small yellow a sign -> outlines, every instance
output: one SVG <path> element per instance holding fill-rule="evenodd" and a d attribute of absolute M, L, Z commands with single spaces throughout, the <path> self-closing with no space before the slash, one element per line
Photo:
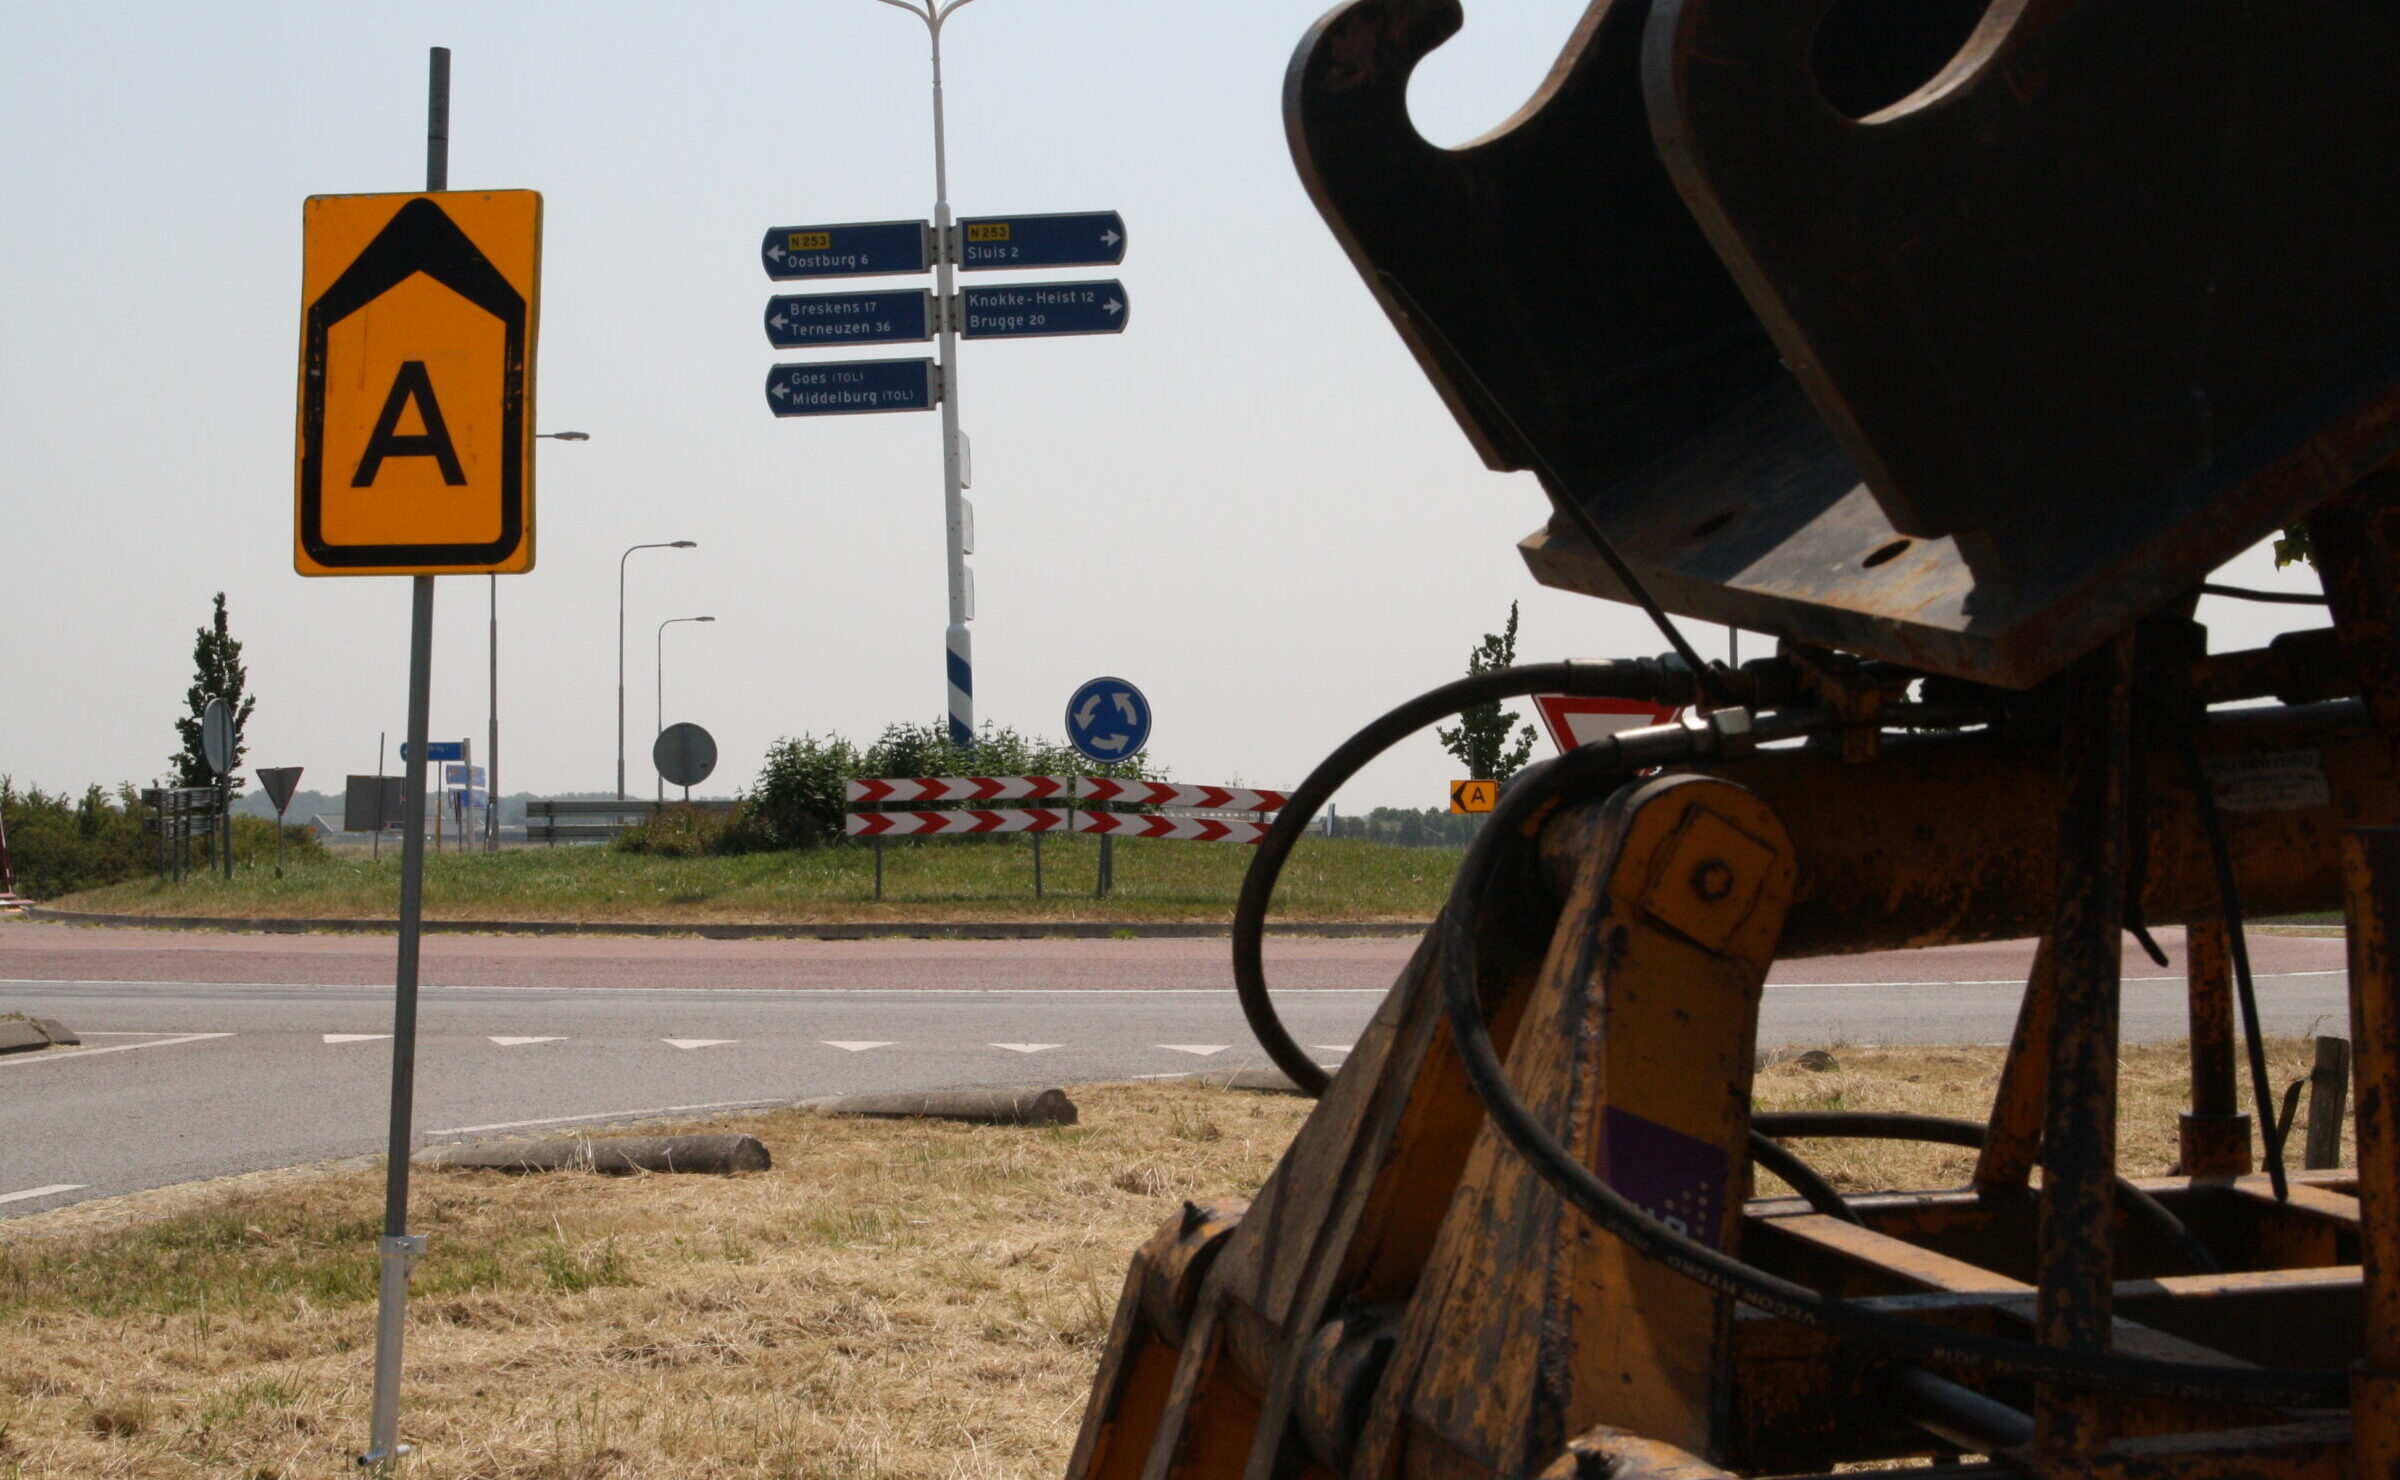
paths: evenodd
<path fill-rule="evenodd" d="M 1450 784 L 1450 802 L 1448 810 L 1453 814 L 1473 814 L 1488 813 L 1494 809 L 1499 785 L 1497 781 L 1486 779 L 1457 780 Z"/>

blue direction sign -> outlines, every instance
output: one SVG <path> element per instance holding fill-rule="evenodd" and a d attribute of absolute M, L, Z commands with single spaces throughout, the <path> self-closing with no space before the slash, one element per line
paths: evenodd
<path fill-rule="evenodd" d="M 819 347 L 844 344 L 921 342 L 931 338 L 931 294 L 923 288 L 822 294 L 776 296 L 769 300 L 764 320 L 769 343 L 779 349 Z"/>
<path fill-rule="evenodd" d="M 1069 699 L 1065 717 L 1068 740 L 1078 752 L 1096 761 L 1109 762 L 1127 760 L 1145 748 L 1152 727 L 1152 713 L 1145 697 L 1135 686 L 1122 679 L 1104 676 L 1085 682 Z"/>
<path fill-rule="evenodd" d="M 1128 298 L 1120 281 L 1103 281 L 963 289 L 963 337 L 981 339 L 1117 333 L 1123 330 L 1129 316 Z"/>
<path fill-rule="evenodd" d="M 965 270 L 1018 269 L 1112 265 L 1122 262 L 1125 250 L 1125 225 L 1118 212 L 1100 212 L 969 218 L 957 222 L 960 245 L 959 266 Z"/>
<path fill-rule="evenodd" d="M 828 277 L 914 273 L 926 271 L 931 263 L 929 224 L 922 221 L 900 221 L 769 228 L 762 244 L 762 263 L 769 277 L 778 281 Z"/>
<path fill-rule="evenodd" d="M 766 381 L 768 406 L 778 416 L 927 410 L 937 403 L 933 359 L 924 358 L 773 366 Z"/>
<path fill-rule="evenodd" d="M 431 762 L 455 762 L 464 760 L 465 741 L 430 741 L 427 746 L 427 759 Z M 401 760 L 405 764 L 410 758 L 410 746 L 404 740 L 400 747 Z"/>

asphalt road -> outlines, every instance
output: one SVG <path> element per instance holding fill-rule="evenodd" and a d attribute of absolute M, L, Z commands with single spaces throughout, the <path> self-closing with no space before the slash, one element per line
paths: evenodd
<path fill-rule="evenodd" d="M 432 936 L 425 941 L 415 1122 L 427 1140 L 857 1092 L 1163 1076 L 1263 1065 L 1229 990 L 1223 940 L 815 942 Z M 18 925 L 0 926 L 0 1008 L 59 1017 L 87 1037 L 84 1049 L 0 1058 L 0 1217 L 192 1178 L 377 1151 L 384 1145 L 390 1035 L 390 937 L 256 936 Z M 2018 943 L 1778 964 L 1761 1020 L 1764 1043 L 2002 1042 L 2012 1023 L 2030 946 Z M 1411 940 L 1276 939 L 1266 952 L 1280 1007 L 1301 1042 L 1335 1065 L 1413 949 Z M 2341 941 L 2258 935 L 2252 944 L 2268 1031 L 2294 1034 L 2347 1021 Z M 2137 955 L 2127 962 L 2125 1034 L 2136 1042 L 2185 1033 L 2179 958 L 2164 972 Z"/>

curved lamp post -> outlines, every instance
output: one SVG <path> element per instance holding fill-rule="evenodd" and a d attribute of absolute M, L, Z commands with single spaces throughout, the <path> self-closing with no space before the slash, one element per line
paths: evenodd
<path fill-rule="evenodd" d="M 624 683 L 625 665 L 624 648 L 625 580 L 626 561 L 637 550 L 656 548 L 688 549 L 697 547 L 694 540 L 638 544 L 628 547 L 620 558 L 620 578 L 618 624 L 617 741 L 616 776 L 616 798 L 625 799 Z"/>
<path fill-rule="evenodd" d="M 716 619 L 710 615 L 666 619 L 659 624 L 656 636 L 656 707 L 654 723 L 654 738 L 663 732 L 663 636 L 665 627 L 681 622 L 713 623 Z M 663 805 L 663 773 L 658 778 L 657 800 Z"/>

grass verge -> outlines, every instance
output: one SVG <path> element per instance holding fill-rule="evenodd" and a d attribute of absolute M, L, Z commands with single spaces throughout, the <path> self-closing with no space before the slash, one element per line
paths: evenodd
<path fill-rule="evenodd" d="M 1030 839 L 928 840 L 886 845 L 884 900 L 874 899 L 874 851 L 863 846 L 729 857 L 660 858 L 589 847 L 528 848 L 495 855 L 428 855 L 424 906 L 427 918 L 604 922 L 785 924 L 1023 920 L 1221 923 L 1229 918 L 1253 849 L 1235 845 L 1116 839 L 1115 887 L 1109 899 L 1092 898 L 1100 840 L 1078 836 L 1044 841 L 1044 899 L 1035 900 Z M 398 908 L 397 850 L 379 860 L 339 855 L 289 867 L 281 880 L 269 869 L 243 869 L 230 882 L 210 875 L 170 885 L 146 878 L 51 900 L 56 908 L 113 913 L 290 919 L 391 918 Z M 1277 918 L 1304 921 L 1428 920 L 1446 896 L 1460 853 L 1349 840 L 1308 839 L 1296 849 L 1278 885 Z"/>
<path fill-rule="evenodd" d="M 737 1179 L 427 1172 L 417 1180 L 414 1223 L 432 1242 L 413 1288 L 404 1424 L 421 1480 L 601 1480 L 647 1476 L 776 1480 L 1048 1480 L 1062 1472 L 1131 1250 L 1187 1196 L 1255 1190 L 1306 1114 L 1305 1102 L 1166 1083 L 1079 1089 L 1083 1124 L 1041 1131 L 835 1120 L 786 1112 L 711 1121 L 767 1140 L 776 1169 Z M 0 1224 L 0 1477 L 209 1477 L 269 1480 L 348 1473 L 367 1426 L 380 1171 L 363 1161 L 310 1176 L 286 1173 L 60 1210 Z M 1778 1066 L 1759 1076 L 1762 1108 L 1909 1109 L 1982 1118 L 1998 1066 L 1998 1049 L 1836 1049 L 1837 1071 Z M 2172 1044 L 2125 1054 L 2122 1165 L 2131 1174 L 2162 1172 L 2171 1162 L 2185 1056 Z M 1842 1142 L 1801 1147 L 1839 1186 L 1956 1186 L 1970 1156 L 1950 1149 Z M 2275 1044 L 2277 1084 L 2307 1071 L 2306 1044 Z"/>

